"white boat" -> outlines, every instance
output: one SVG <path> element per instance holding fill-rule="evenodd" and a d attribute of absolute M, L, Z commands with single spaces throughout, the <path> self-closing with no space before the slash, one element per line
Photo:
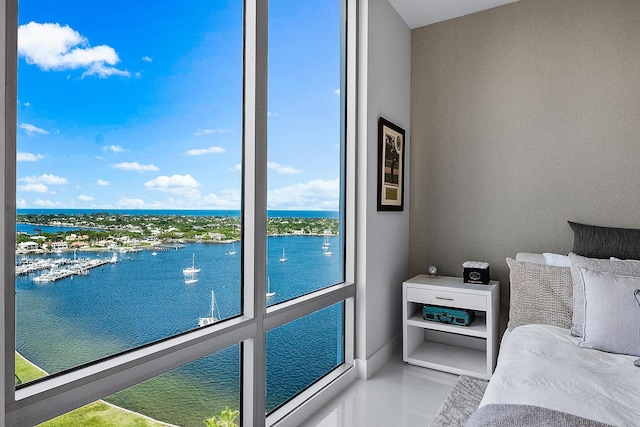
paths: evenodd
<path fill-rule="evenodd" d="M 198 282 L 198 278 L 196 276 L 195 278 L 195 273 L 186 277 L 185 278 L 185 284 L 193 284 Z"/>
<path fill-rule="evenodd" d="M 329 241 L 329 236 L 325 234 L 324 241 L 323 246 L 322 244 L 323 251 L 324 251 L 328 250 L 331 244 Z"/>
<path fill-rule="evenodd" d="M 198 326 L 201 327 L 210 325 L 215 323 L 219 320 L 215 317 L 217 310 L 217 304 L 215 301 L 215 297 L 213 289 L 211 292 L 211 307 L 210 316 L 208 317 L 202 317 L 198 318 Z"/>
<path fill-rule="evenodd" d="M 157 254 L 158 253 L 154 251 L 150 254 L 153 256 L 156 256 Z"/>
<path fill-rule="evenodd" d="M 233 255 L 237 254 L 237 251 L 235 249 L 235 243 L 232 243 L 232 249 L 229 253 L 228 251 L 228 255 Z"/>
<path fill-rule="evenodd" d="M 118 257 L 116 252 L 114 252 L 109 262 L 109 263 L 114 264 L 118 262 Z"/>
<path fill-rule="evenodd" d="M 333 252 L 329 250 L 329 248 L 331 244 L 329 241 L 328 237 L 330 236 L 326 235 L 325 236 L 324 242 L 322 246 L 323 250 L 323 255 L 328 256 L 332 256 L 333 254 Z"/>
<path fill-rule="evenodd" d="M 183 269 L 183 273 L 186 274 L 193 274 L 198 273 L 202 270 L 200 268 L 196 268 L 195 263 L 195 254 L 193 254 L 192 259 L 192 266 L 187 268 Z"/>
<path fill-rule="evenodd" d="M 282 252 L 282 256 L 280 257 L 279 262 L 286 262 L 287 260 L 286 254 L 285 253 L 285 249 L 283 248 Z"/>
<path fill-rule="evenodd" d="M 277 293 L 271 291 L 270 281 L 270 277 L 268 277 L 267 284 L 267 288 L 266 297 L 271 297 L 275 295 Z"/>

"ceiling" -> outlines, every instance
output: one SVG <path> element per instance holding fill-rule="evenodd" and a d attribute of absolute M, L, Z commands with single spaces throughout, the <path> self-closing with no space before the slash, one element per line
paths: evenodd
<path fill-rule="evenodd" d="M 388 0 L 404 20 L 411 29 L 458 17 L 470 14 L 514 2 L 519 0 Z"/>

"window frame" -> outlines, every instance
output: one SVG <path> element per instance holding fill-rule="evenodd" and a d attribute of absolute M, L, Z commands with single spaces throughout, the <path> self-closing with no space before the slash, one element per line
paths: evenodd
<path fill-rule="evenodd" d="M 267 38 L 268 3 L 262 0 L 244 0 L 243 92 L 242 221 L 242 315 L 209 327 L 191 331 L 28 384 L 16 391 L 13 379 L 15 370 L 15 255 L 16 199 L 17 49 L 18 0 L 0 0 L 0 21 L 6 24 L 0 38 L 0 74 L 4 83 L 0 88 L 0 161 L 4 178 L 2 189 L 4 209 L 0 212 L 3 262 L 0 267 L 5 283 L 4 292 L 0 293 L 0 318 L 4 319 L 4 327 L 0 329 L 1 338 L 0 365 L 5 386 L 1 391 L 0 426 L 33 425 L 62 414 L 235 344 L 241 342 L 241 425 L 260 427 L 266 425 L 295 425 L 310 415 L 355 378 L 354 360 L 355 338 L 355 240 L 356 176 L 355 172 L 356 108 L 356 33 L 357 1 L 342 0 L 343 52 L 341 87 L 342 182 L 341 207 L 344 213 L 344 225 L 341 231 L 344 241 L 345 282 L 267 308 L 264 286 L 266 282 L 267 188 Z M 344 302 L 344 363 L 265 417 L 266 367 L 266 331 L 339 302 Z"/>

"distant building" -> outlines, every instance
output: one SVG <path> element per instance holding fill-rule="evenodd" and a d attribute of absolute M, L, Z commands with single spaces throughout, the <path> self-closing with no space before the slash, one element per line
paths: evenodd
<path fill-rule="evenodd" d="M 50 244 L 51 250 L 56 251 L 63 251 L 68 249 L 68 243 L 66 242 L 51 242 Z"/>
<path fill-rule="evenodd" d="M 18 244 L 18 248 L 22 251 L 37 250 L 39 246 L 37 242 L 29 241 L 27 242 L 23 242 Z"/>

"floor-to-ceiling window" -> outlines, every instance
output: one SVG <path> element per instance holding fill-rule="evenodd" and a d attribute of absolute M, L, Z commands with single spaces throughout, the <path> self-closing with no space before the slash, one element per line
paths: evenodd
<path fill-rule="evenodd" d="M 15 382 L 6 386 L 6 425 L 34 424 L 55 417 L 58 424 L 82 423 L 109 408 L 107 418 L 139 416 L 188 427 L 223 420 L 240 425 L 261 425 L 282 420 L 348 370 L 353 357 L 353 269 L 347 262 L 354 247 L 348 236 L 353 218 L 345 201 L 349 190 L 346 155 L 347 1 L 228 1 L 184 3 L 50 2 L 27 0 L 2 2 L 5 23 L 3 115 L 4 131 L 5 233 L 5 292 L 5 378 Z"/>

